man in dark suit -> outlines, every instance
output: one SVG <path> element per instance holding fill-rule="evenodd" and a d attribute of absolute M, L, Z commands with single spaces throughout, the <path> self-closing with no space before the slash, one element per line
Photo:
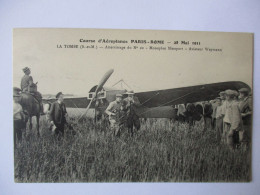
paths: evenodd
<path fill-rule="evenodd" d="M 127 119 L 129 124 L 129 126 L 133 126 L 137 129 L 135 130 L 139 130 L 141 125 L 140 123 L 139 116 L 137 114 L 137 108 L 141 106 L 141 104 L 139 100 L 135 95 L 134 97 L 134 91 L 132 90 L 125 93 L 129 96 L 123 100 L 123 103 L 127 109 L 126 112 Z"/>
<path fill-rule="evenodd" d="M 49 113 L 49 118 L 51 122 L 51 124 L 55 127 L 55 134 L 61 134 L 63 137 L 64 133 L 64 127 L 67 122 L 66 119 L 67 113 L 65 104 L 63 102 L 63 96 L 62 92 L 59 92 L 56 96 L 57 101 L 54 102 L 51 106 Z"/>

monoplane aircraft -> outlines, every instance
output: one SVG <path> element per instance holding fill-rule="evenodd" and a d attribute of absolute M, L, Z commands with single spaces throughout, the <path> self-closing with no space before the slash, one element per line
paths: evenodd
<path fill-rule="evenodd" d="M 231 81 L 227 82 L 223 82 L 207 84 L 192 86 L 160 90 L 153 91 L 139 92 L 135 93 L 135 96 L 140 100 L 141 106 L 137 108 L 137 113 L 140 118 L 174 118 L 176 114 L 175 109 L 177 105 L 182 104 L 193 103 L 212 100 L 219 96 L 220 92 L 228 89 L 237 90 L 241 88 L 246 88 L 251 89 L 248 85 L 240 81 Z M 103 77 L 100 81 L 98 85 L 93 86 L 90 90 L 87 97 L 76 97 L 64 98 L 64 102 L 67 108 L 76 108 L 80 109 L 84 108 L 84 112 L 79 114 L 79 118 L 85 117 L 89 109 L 94 109 L 95 113 L 97 112 L 103 114 L 109 103 L 115 100 L 117 94 L 125 94 L 127 90 L 125 89 L 117 89 L 112 87 L 108 87 L 104 86 L 107 81 L 114 71 L 112 68 L 111 70 L 107 71 Z M 50 102 L 54 101 L 54 99 L 47 100 Z"/>

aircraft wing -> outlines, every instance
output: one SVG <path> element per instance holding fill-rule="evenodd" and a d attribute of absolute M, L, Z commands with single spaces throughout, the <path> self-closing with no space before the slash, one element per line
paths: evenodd
<path fill-rule="evenodd" d="M 173 118 L 176 113 L 175 112 L 174 105 L 189 103 L 193 103 L 202 101 L 206 101 L 214 99 L 219 96 L 219 92 L 229 89 L 238 90 L 241 88 L 250 88 L 247 84 L 237 81 L 232 81 L 230 82 L 224 82 L 209 84 L 200 85 L 178 88 L 169 89 L 153 91 L 144 92 L 140 92 L 135 94 L 141 104 L 137 110 L 137 114 L 142 118 Z M 90 102 L 90 100 L 86 97 L 65 97 L 64 102 L 68 108 L 87 108 Z M 44 104 L 47 102 L 52 103 L 57 99 L 43 99 Z M 94 104 L 90 106 L 94 109 Z"/>
<path fill-rule="evenodd" d="M 71 108 L 86 108 L 90 102 L 90 100 L 86 97 L 76 97 L 66 98 L 65 96 L 64 100 L 64 104 L 65 102 L 66 107 Z M 50 99 L 43 99 L 43 103 L 47 103 L 47 102 L 51 103 L 57 100 L 54 98 Z"/>
<path fill-rule="evenodd" d="M 241 88 L 250 88 L 248 85 L 242 82 L 238 81 L 233 81 L 229 82 L 222 82 L 218 83 L 208 84 L 193 86 L 178 88 L 162 90 L 154 91 L 142 92 L 134 94 L 138 97 L 138 98 L 143 107 L 150 108 L 154 107 L 169 106 L 186 103 L 191 103 L 203 101 L 206 101 L 214 99 L 219 96 L 220 92 L 228 89 L 237 90 Z"/>

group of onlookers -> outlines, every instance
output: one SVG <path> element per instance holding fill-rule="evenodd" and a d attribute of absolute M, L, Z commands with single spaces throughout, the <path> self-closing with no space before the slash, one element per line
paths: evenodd
<path fill-rule="evenodd" d="M 212 116 L 212 120 L 216 122 L 213 123 L 218 136 L 218 139 L 223 141 L 225 143 L 231 148 L 233 149 L 237 147 L 244 146 L 249 146 L 251 138 L 252 126 L 252 112 L 253 108 L 252 101 L 252 97 L 250 94 L 250 90 L 246 88 L 243 88 L 237 91 L 235 90 L 228 90 L 220 92 L 220 97 L 216 98 L 214 103 L 212 103 L 213 111 Z"/>
<path fill-rule="evenodd" d="M 252 125 L 252 112 L 253 108 L 252 101 L 252 96 L 249 88 L 242 88 L 237 91 L 228 89 L 219 93 L 219 97 L 213 100 L 193 103 L 182 104 L 175 106 L 176 112 L 176 119 L 180 122 L 188 122 L 190 126 L 194 124 L 195 121 L 201 121 L 203 118 L 205 130 L 210 129 L 216 130 L 217 138 L 218 140 L 223 142 L 230 146 L 230 148 L 234 148 L 242 146 L 247 146 L 248 148 L 251 139 Z"/>

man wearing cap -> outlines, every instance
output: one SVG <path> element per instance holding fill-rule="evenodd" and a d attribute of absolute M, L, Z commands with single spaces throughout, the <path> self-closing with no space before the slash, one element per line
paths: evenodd
<path fill-rule="evenodd" d="M 122 94 L 116 94 L 116 100 L 110 103 L 106 109 L 105 112 L 109 117 L 110 125 L 112 130 L 114 134 L 114 135 L 119 136 L 120 134 L 120 118 L 124 116 L 120 116 L 120 111 L 122 103 Z"/>
<path fill-rule="evenodd" d="M 24 114 L 22 107 L 19 102 L 20 102 L 20 95 L 21 94 L 17 93 L 19 88 L 14 88 L 13 101 L 13 118 L 14 124 L 13 122 L 14 134 L 14 144 L 16 148 L 16 140 L 17 138 L 19 143 L 20 142 L 22 138 L 22 130 L 25 129 L 26 125 L 26 116 Z"/>
<path fill-rule="evenodd" d="M 238 143 L 239 139 L 239 131 L 243 130 L 242 129 L 242 119 L 239 107 L 239 104 L 237 100 L 236 99 L 238 94 L 236 91 L 232 90 L 227 90 L 225 91 L 226 93 L 227 107 L 224 119 L 225 120 L 229 122 L 228 124 L 227 135 L 227 142 L 228 146 L 233 150 Z"/>
<path fill-rule="evenodd" d="M 20 95 L 21 91 L 21 89 L 17 87 L 13 87 L 13 95 Z"/>
<path fill-rule="evenodd" d="M 127 111 L 126 112 L 126 113 L 128 120 L 132 120 L 134 126 L 138 131 L 140 128 L 140 121 L 138 116 L 137 113 L 136 109 L 141 106 L 141 104 L 137 97 L 134 96 L 134 91 L 131 90 L 126 93 L 128 96 L 123 101 L 126 106 Z"/>
<path fill-rule="evenodd" d="M 226 94 L 226 91 L 223 91 L 219 93 L 220 97 L 222 101 L 221 109 L 222 113 L 223 125 L 223 133 L 222 138 L 224 142 L 228 141 L 226 140 L 227 134 L 229 130 L 230 121 L 228 116 L 224 116 L 226 115 L 226 111 L 230 103 L 227 101 L 226 96 L 227 98 Z"/>
<path fill-rule="evenodd" d="M 250 142 L 251 138 L 252 124 L 252 114 L 253 108 L 252 101 L 252 97 L 249 97 L 249 93 L 250 93 L 249 89 L 245 88 L 241 88 L 239 91 L 240 95 L 239 96 L 240 101 L 239 105 L 242 117 L 243 123 L 243 131 L 240 131 L 239 138 L 241 143 L 246 145 Z"/>
<path fill-rule="evenodd" d="M 223 91 L 219 93 L 219 96 L 221 100 L 222 104 L 222 111 L 223 117 L 225 115 L 226 105 L 226 95 L 225 91 Z"/>
<path fill-rule="evenodd" d="M 51 125 L 56 126 L 55 134 L 61 134 L 63 137 L 64 133 L 64 127 L 67 122 L 66 123 L 66 119 L 67 113 L 65 104 L 63 102 L 63 96 L 62 92 L 59 92 L 56 96 L 57 101 L 56 101 L 53 103 L 52 104 L 49 113 L 49 117 Z"/>

